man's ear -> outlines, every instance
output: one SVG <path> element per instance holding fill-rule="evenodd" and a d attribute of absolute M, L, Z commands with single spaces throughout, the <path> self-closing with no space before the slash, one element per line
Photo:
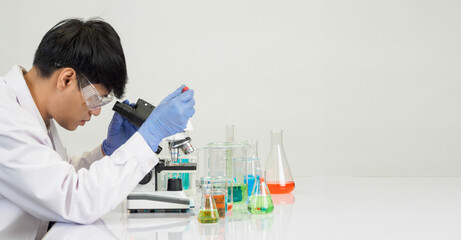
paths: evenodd
<path fill-rule="evenodd" d="M 75 70 L 71 68 L 65 68 L 58 74 L 57 85 L 57 89 L 61 91 L 62 91 L 71 86 L 78 81 L 77 79 Z"/>

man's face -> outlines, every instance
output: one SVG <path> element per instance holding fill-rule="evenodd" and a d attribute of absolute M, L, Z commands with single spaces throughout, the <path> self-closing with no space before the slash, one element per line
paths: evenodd
<path fill-rule="evenodd" d="M 98 108 L 90 110 L 85 102 L 80 89 L 78 85 L 78 81 L 73 81 L 68 84 L 72 84 L 63 92 L 61 97 L 59 98 L 60 104 L 57 104 L 53 117 L 58 124 L 64 128 L 71 131 L 75 130 L 79 126 L 84 126 L 87 121 L 90 121 L 92 115 L 98 116 L 101 112 L 101 108 Z M 101 96 L 105 96 L 109 93 L 105 87 L 101 84 L 93 84 L 93 85 Z"/>

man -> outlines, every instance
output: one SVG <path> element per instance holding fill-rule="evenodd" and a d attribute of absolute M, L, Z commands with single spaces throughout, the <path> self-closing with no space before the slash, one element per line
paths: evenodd
<path fill-rule="evenodd" d="M 156 154 L 160 142 L 163 138 L 184 131 L 188 120 L 195 112 L 194 107 L 193 90 L 181 92 L 183 85 L 163 100 L 139 129 L 132 125 L 116 113 L 110 123 L 107 137 L 102 144 L 78 159 L 72 159 L 68 157 L 57 133 L 55 122 L 65 129 L 72 131 L 91 119 L 92 115 L 99 116 L 102 106 L 110 102 L 114 94 L 118 99 L 123 95 L 127 78 L 125 59 L 119 36 L 109 24 L 101 20 L 93 19 L 85 22 L 77 19 L 69 19 L 59 23 L 46 33 L 36 51 L 32 69 L 28 72 L 20 66 L 15 66 L 4 77 L 0 77 L 0 196 L 0 239 L 35 239 L 40 225 L 50 221 L 73 222 L 84 224 L 91 223 L 118 205 L 134 188 L 137 184 L 158 162 Z"/>

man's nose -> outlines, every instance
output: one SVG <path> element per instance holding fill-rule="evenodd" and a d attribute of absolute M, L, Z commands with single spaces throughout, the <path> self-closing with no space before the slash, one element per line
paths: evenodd
<path fill-rule="evenodd" d="M 96 108 L 89 111 L 89 113 L 95 116 L 98 116 L 99 115 L 101 111 L 101 107 L 97 108 Z"/>

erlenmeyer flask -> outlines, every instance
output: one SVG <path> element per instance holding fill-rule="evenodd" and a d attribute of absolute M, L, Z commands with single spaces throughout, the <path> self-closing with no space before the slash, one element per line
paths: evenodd
<path fill-rule="evenodd" d="M 202 186 L 202 190 L 201 207 L 199 212 L 198 221 L 201 223 L 214 223 L 218 222 L 219 218 L 219 215 L 214 198 L 213 199 L 212 184 L 210 183 L 206 183 Z"/>
<path fill-rule="evenodd" d="M 277 131 L 271 130 L 271 146 L 269 155 L 266 162 L 267 172 L 267 177 L 266 181 L 270 191 L 273 194 L 284 194 L 289 193 L 294 190 L 295 186 L 291 172 L 285 153 L 282 143 L 282 137 L 283 131 L 281 130 Z"/>
<path fill-rule="evenodd" d="M 210 177 L 206 176 L 208 177 L 202 177 L 200 180 L 200 186 L 204 186 L 206 184 L 211 184 L 212 188 L 213 197 L 215 201 L 215 204 L 219 214 L 220 218 L 225 218 L 228 210 L 228 205 L 227 201 L 228 197 L 228 184 L 230 180 L 221 176 L 215 177 Z"/>
<path fill-rule="evenodd" d="M 274 209 L 274 207 L 271 196 L 265 181 L 265 170 L 260 167 L 255 169 L 256 175 L 255 183 L 253 189 L 248 205 L 248 211 L 252 214 L 264 214 L 271 213 Z"/>

